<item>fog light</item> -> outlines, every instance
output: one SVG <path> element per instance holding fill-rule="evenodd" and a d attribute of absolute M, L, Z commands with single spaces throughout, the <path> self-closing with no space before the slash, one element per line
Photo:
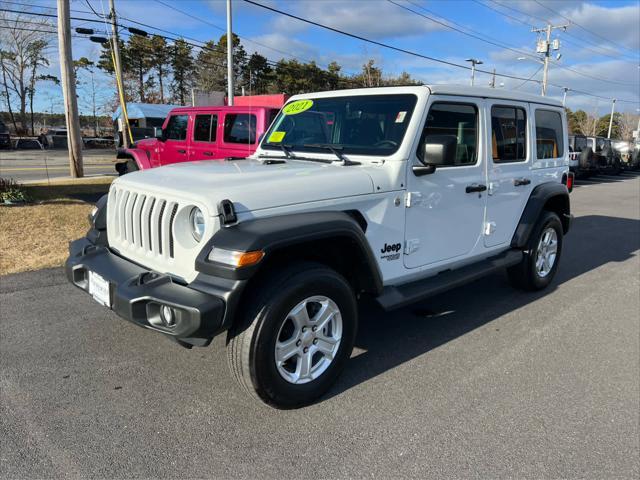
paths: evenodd
<path fill-rule="evenodd" d="M 166 305 L 162 305 L 160 309 L 160 316 L 162 321 L 165 326 L 169 327 L 173 327 L 175 324 L 175 313 L 173 308 Z"/>

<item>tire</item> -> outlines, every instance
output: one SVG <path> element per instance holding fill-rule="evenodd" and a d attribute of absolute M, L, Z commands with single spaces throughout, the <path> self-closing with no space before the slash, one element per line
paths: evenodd
<path fill-rule="evenodd" d="M 137 164 L 134 160 L 130 159 L 125 162 L 121 162 L 116 164 L 116 170 L 120 177 L 128 173 L 134 172 L 140 170 Z"/>
<path fill-rule="evenodd" d="M 557 271 L 561 255 L 563 243 L 563 227 L 557 214 L 549 211 L 543 211 L 531 235 L 521 263 L 507 269 L 508 278 L 513 286 L 528 291 L 536 291 L 546 288 L 552 281 Z M 555 255 L 551 261 L 551 254 L 554 247 L 542 247 L 546 240 L 553 237 L 552 230 L 555 234 Z M 538 252 L 542 248 L 540 252 L 546 259 L 546 263 L 542 262 L 542 266 L 536 264 L 541 261 Z M 549 255 L 543 254 L 545 250 Z M 550 262 L 552 267 L 548 268 Z"/>
<path fill-rule="evenodd" d="M 250 396 L 276 408 L 296 408 L 310 404 L 329 389 L 343 369 L 351 354 L 357 329 L 357 306 L 355 296 L 350 285 L 340 274 L 320 264 L 301 262 L 279 272 L 275 271 L 262 282 L 252 287 L 256 294 L 253 299 L 249 299 L 241 316 L 239 324 L 230 330 L 227 340 L 227 351 L 229 366 L 234 377 Z M 282 346 L 281 352 L 296 352 L 284 361 L 286 354 L 281 354 L 279 363 L 275 345 Z M 323 318 L 327 317 L 325 329 L 313 329 Z M 333 349 L 330 354 L 323 353 L 320 348 Z"/>

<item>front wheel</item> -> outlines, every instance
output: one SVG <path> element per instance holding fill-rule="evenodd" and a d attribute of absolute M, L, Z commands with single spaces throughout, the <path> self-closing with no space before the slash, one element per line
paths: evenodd
<path fill-rule="evenodd" d="M 563 228 L 557 213 L 544 211 L 536 224 L 521 262 L 507 270 L 510 282 L 515 286 L 522 289 L 532 291 L 544 289 L 551 283 L 557 271 L 563 244 Z"/>
<path fill-rule="evenodd" d="M 310 404 L 328 390 L 342 370 L 352 351 L 357 327 L 357 308 L 354 293 L 348 282 L 336 272 L 319 264 L 299 263 L 290 268 L 266 277 L 266 281 L 254 286 L 258 293 L 246 309 L 243 322 L 229 332 L 227 349 L 230 368 L 236 379 L 251 396 L 277 408 L 293 408 Z"/>

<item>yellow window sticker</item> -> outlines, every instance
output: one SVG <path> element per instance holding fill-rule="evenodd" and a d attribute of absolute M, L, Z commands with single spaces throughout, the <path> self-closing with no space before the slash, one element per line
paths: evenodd
<path fill-rule="evenodd" d="M 282 131 L 273 131 L 269 137 L 268 142 L 271 143 L 281 143 L 286 134 L 286 132 Z"/>
<path fill-rule="evenodd" d="M 292 115 L 301 113 L 307 110 L 313 106 L 313 100 L 297 100 L 286 105 L 282 110 L 283 114 L 288 115 Z"/>

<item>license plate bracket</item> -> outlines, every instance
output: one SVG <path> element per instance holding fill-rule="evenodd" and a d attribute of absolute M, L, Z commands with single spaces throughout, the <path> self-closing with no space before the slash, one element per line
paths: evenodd
<path fill-rule="evenodd" d="M 109 282 L 100 275 L 89 270 L 88 275 L 89 292 L 95 301 L 104 306 L 111 308 L 111 301 L 110 286 Z"/>

